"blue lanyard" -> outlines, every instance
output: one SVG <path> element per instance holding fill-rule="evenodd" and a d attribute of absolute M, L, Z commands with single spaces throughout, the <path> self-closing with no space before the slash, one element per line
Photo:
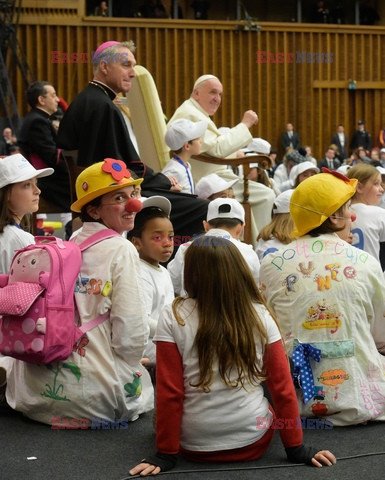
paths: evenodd
<path fill-rule="evenodd" d="M 181 158 L 176 155 L 175 154 L 173 158 L 185 168 L 186 172 L 189 182 L 190 186 L 191 194 L 194 194 L 194 188 L 192 180 L 190 176 L 189 170 L 188 168 Z"/>
<path fill-rule="evenodd" d="M 18 223 L 14 221 L 12 224 L 14 226 L 22 230 L 22 228 Z"/>

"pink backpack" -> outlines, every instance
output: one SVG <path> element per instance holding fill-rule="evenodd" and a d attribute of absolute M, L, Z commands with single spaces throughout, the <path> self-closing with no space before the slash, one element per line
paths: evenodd
<path fill-rule="evenodd" d="M 108 229 L 95 233 L 79 245 L 71 241 L 66 242 L 54 237 L 35 237 L 36 243 L 17 251 L 12 261 L 9 275 L 0 275 L 0 353 L 34 364 L 45 364 L 66 359 L 72 352 L 75 344 L 85 333 L 103 322 L 110 316 L 108 312 L 79 327 L 75 323 L 75 311 L 74 292 L 82 261 L 81 252 L 104 239 L 120 235 L 116 232 Z"/>

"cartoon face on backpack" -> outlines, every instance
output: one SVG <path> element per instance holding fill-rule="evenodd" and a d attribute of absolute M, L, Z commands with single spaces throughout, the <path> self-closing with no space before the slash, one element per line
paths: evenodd
<path fill-rule="evenodd" d="M 22 281 L 23 282 L 40 283 L 42 274 L 50 272 L 51 268 L 49 253 L 43 249 L 33 249 L 35 250 L 24 251 L 20 252 L 14 259 L 9 276 L 9 284 Z"/>

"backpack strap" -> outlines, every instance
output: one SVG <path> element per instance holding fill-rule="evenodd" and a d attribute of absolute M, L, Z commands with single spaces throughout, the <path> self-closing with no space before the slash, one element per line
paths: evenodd
<path fill-rule="evenodd" d="M 79 327 L 78 326 L 79 329 L 82 333 L 83 334 L 91 330 L 101 324 L 110 317 L 110 313 L 108 310 L 108 312 L 95 318 L 86 324 Z"/>
<path fill-rule="evenodd" d="M 104 229 L 98 232 L 97 232 L 89 237 L 81 243 L 79 245 L 81 252 L 105 239 L 115 237 L 121 235 L 119 233 L 111 229 Z M 111 316 L 109 311 L 93 319 L 86 324 L 78 327 L 83 334 L 93 329 L 101 324 Z"/>
<path fill-rule="evenodd" d="M 111 229 L 104 229 L 98 232 L 97 232 L 89 237 L 81 243 L 79 245 L 81 252 L 96 244 L 105 239 L 110 238 L 117 236 L 121 236 L 119 233 Z"/>

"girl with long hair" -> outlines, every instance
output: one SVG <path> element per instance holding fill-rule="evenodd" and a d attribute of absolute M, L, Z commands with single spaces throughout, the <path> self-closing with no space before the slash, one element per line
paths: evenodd
<path fill-rule="evenodd" d="M 156 444 L 158 452 L 130 470 L 130 474 L 153 475 L 174 467 L 179 452 L 187 459 L 200 462 L 240 461 L 255 460 L 263 455 L 271 443 L 277 421 L 288 426 L 279 430 L 289 461 L 310 463 L 319 467 L 323 464 L 330 465 L 336 461 L 334 455 L 328 451 L 318 451 L 302 445 L 302 429 L 298 428 L 299 414 L 293 385 L 279 330 L 273 316 L 265 305 L 257 286 L 243 257 L 232 243 L 223 238 L 204 236 L 196 239 L 186 252 L 184 275 L 187 297 L 179 297 L 163 312 L 155 338 L 157 345 L 157 399 Z M 264 395 L 261 384 L 265 379 L 273 399 L 275 412 Z"/>

